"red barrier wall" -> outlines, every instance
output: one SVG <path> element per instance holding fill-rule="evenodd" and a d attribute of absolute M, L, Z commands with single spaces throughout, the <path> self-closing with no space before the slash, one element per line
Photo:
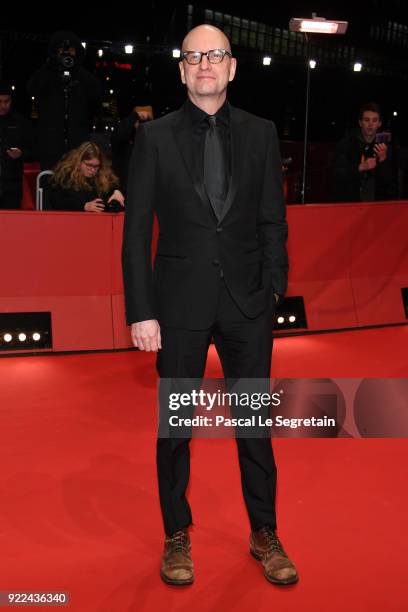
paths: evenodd
<path fill-rule="evenodd" d="M 130 346 L 129 332 L 125 325 L 120 257 L 123 222 L 123 215 L 24 211 L 0 211 L 2 238 L 0 242 L 0 256 L 2 264 L 2 281 L 0 285 L 0 312 L 51 311 L 53 326 L 53 351 L 60 351 L 123 348 Z M 309 331 L 406 322 L 400 287 L 408 287 L 408 202 L 387 202 L 383 203 L 292 206 L 288 208 L 290 269 L 288 295 L 304 296 Z"/>

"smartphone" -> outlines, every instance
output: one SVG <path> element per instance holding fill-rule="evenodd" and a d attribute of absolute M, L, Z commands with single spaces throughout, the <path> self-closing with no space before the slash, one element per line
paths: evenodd
<path fill-rule="evenodd" d="M 387 144 L 389 144 L 391 141 L 391 133 L 389 132 L 380 132 L 376 134 L 375 139 L 375 143 L 378 144 L 382 143 Z"/>

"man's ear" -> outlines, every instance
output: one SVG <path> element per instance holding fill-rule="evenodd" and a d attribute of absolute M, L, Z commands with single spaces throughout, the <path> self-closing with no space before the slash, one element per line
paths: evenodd
<path fill-rule="evenodd" d="M 229 81 L 230 82 L 234 79 L 236 71 L 237 63 L 237 62 L 236 58 L 232 57 L 230 61 L 231 65 L 230 64 Z"/>
<path fill-rule="evenodd" d="M 184 84 L 186 83 L 185 78 L 184 65 L 183 61 L 180 61 L 179 63 L 179 67 L 181 79 L 182 83 Z"/>

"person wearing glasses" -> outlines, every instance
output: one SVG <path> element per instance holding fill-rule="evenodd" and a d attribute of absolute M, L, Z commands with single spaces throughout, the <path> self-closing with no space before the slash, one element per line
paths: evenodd
<path fill-rule="evenodd" d="M 284 295 L 287 283 L 288 263 L 286 248 L 287 232 L 282 184 L 282 173 L 277 134 L 273 123 L 232 106 L 226 99 L 228 83 L 234 79 L 237 65 L 227 38 L 221 30 L 209 25 L 200 25 L 189 32 L 183 41 L 180 68 L 181 79 L 187 90 L 187 100 L 180 110 L 140 126 L 130 162 L 123 242 L 123 267 L 127 321 L 130 326 L 134 345 L 140 350 L 157 352 L 157 366 L 162 388 L 167 379 L 201 380 L 204 375 L 208 349 L 213 338 L 226 379 L 270 379 L 272 345 L 272 320 L 277 301 Z M 236 437 L 243 492 L 251 526 L 250 551 L 262 564 L 267 580 L 280 586 L 298 581 L 296 568 L 286 554 L 278 537 L 275 508 L 276 470 L 270 437 L 249 437 Z M 189 435 L 159 435 L 157 442 L 157 464 L 159 493 L 165 533 L 165 539 L 160 574 L 164 582 L 173 585 L 187 585 L 195 581 L 189 533 L 192 515 L 186 494 L 189 478 Z M 159 234 L 153 271 L 151 263 L 151 241 L 154 214 L 158 218 Z M 217 540 L 223 525 L 217 525 Z"/>
<path fill-rule="evenodd" d="M 82 145 L 66 154 L 56 165 L 52 176 L 49 182 L 51 189 L 49 196 L 51 208 L 55 210 L 97 212 L 111 211 L 117 212 L 124 208 L 124 196 L 118 188 L 118 180 L 112 171 L 111 167 L 99 146 L 92 142 L 84 142 Z"/>

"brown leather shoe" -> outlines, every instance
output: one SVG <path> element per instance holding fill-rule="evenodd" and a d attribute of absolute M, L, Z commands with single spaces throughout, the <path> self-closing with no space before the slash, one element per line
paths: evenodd
<path fill-rule="evenodd" d="M 256 559 L 262 562 L 266 579 L 272 583 L 280 585 L 287 585 L 292 584 L 298 581 L 298 575 L 295 567 L 286 554 L 279 539 L 271 527 L 267 526 L 255 532 L 251 532 L 250 541 L 250 552 Z"/>
<path fill-rule="evenodd" d="M 189 535 L 187 529 L 183 529 L 166 538 L 165 540 L 163 556 L 161 562 L 160 575 L 164 582 L 171 585 L 188 585 L 194 582 L 193 563 L 191 557 L 191 545 Z"/>

